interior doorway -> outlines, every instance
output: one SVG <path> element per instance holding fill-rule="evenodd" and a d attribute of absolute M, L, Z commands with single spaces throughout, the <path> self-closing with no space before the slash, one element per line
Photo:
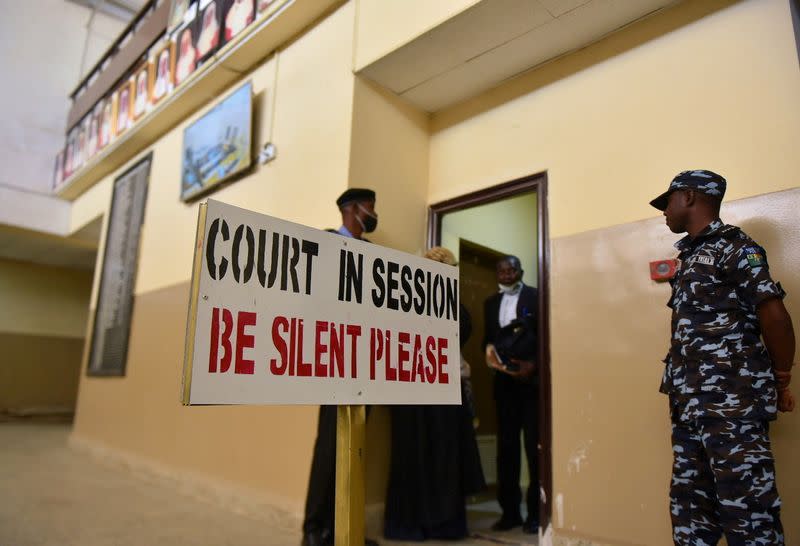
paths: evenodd
<path fill-rule="evenodd" d="M 538 326 L 539 352 L 537 360 L 539 379 L 539 429 L 537 467 L 540 485 L 539 523 L 542 530 L 550 523 L 552 488 L 551 453 L 551 409 L 548 316 L 547 179 L 544 173 L 509 182 L 432 205 L 429 210 L 428 233 L 428 246 L 441 245 L 453 251 L 459 262 L 460 296 L 472 319 L 473 331 L 463 350 L 463 357 L 470 363 L 477 418 L 476 432 L 487 482 L 496 483 L 496 440 L 497 426 L 492 384 L 492 373 L 486 365 L 483 351 L 484 323 L 484 300 L 497 292 L 495 265 L 500 258 L 509 254 L 519 257 L 523 271 L 523 282 L 538 289 Z M 521 453 L 522 469 L 520 481 L 524 493 L 529 481 L 524 457 Z"/>

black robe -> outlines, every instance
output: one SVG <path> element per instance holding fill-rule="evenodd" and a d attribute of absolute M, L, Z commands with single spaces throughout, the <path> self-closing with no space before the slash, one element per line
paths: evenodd
<path fill-rule="evenodd" d="M 398 540 L 451 539 L 467 537 L 465 498 L 486 488 L 471 416 L 466 406 L 462 405 L 442 405 L 390 406 L 392 423 L 390 474 L 386 500 L 384 534 L 386 538 Z M 460 308 L 460 337 L 462 348 L 472 330 L 470 317 L 463 305 Z"/>

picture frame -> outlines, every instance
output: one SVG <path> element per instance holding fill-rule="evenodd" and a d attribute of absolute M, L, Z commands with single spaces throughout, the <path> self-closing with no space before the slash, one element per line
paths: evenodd
<path fill-rule="evenodd" d="M 148 60 L 141 64 L 136 70 L 131 78 L 132 82 L 131 118 L 133 121 L 137 121 L 145 114 L 149 111 L 150 103 L 150 89 L 149 80 L 151 69 L 151 62 Z"/>
<path fill-rule="evenodd" d="M 252 82 L 247 82 L 231 93 L 205 114 L 184 129 L 181 157 L 181 182 L 180 199 L 185 202 L 204 194 L 243 173 L 252 166 L 253 94 Z"/>
<path fill-rule="evenodd" d="M 124 82 L 113 94 L 113 130 L 114 138 L 118 137 L 124 133 L 131 125 L 131 117 L 132 83 L 130 79 Z"/>
<path fill-rule="evenodd" d="M 95 156 L 98 150 L 99 117 L 100 116 L 96 105 L 89 115 L 89 125 L 87 137 L 86 163 Z"/>
<path fill-rule="evenodd" d="M 198 16 L 195 21 L 195 26 L 197 58 L 198 66 L 211 59 L 221 45 L 222 25 L 222 7 L 221 0 L 209 0 L 205 4 L 201 1 L 198 12 Z"/>
<path fill-rule="evenodd" d="M 154 60 L 150 65 L 149 86 L 150 90 L 151 104 L 155 105 L 166 96 L 172 92 L 174 88 L 175 60 L 175 43 L 170 40 L 159 50 L 155 53 Z"/>
<path fill-rule="evenodd" d="M 173 41 L 175 53 L 175 65 L 173 78 L 175 87 L 181 85 L 196 70 L 198 62 L 198 56 L 196 46 L 196 28 L 195 21 L 193 20 L 176 31 Z"/>
<path fill-rule="evenodd" d="M 111 141 L 113 137 L 113 102 L 110 96 L 101 100 L 98 104 L 95 109 L 98 114 L 98 141 L 97 150 L 99 151 L 105 148 Z"/>
<path fill-rule="evenodd" d="M 68 132 L 65 150 L 65 165 L 64 170 L 65 174 L 65 178 L 69 178 L 75 170 L 74 166 L 76 150 L 77 130 L 74 128 Z"/>
<path fill-rule="evenodd" d="M 193 0 L 171 0 L 170 14 L 168 21 L 168 29 L 171 30 L 176 28 L 182 24 Z"/>
<path fill-rule="evenodd" d="M 75 171 L 79 170 L 85 164 L 87 155 L 87 140 L 89 128 L 89 116 L 85 116 L 79 123 L 78 128 L 78 139 L 76 159 L 73 165 Z"/>
<path fill-rule="evenodd" d="M 90 323 L 89 355 L 86 372 L 90 376 L 125 376 L 126 365 L 134 296 L 134 289 L 138 265 L 140 241 L 150 176 L 152 152 L 115 179 L 112 186 L 109 219 L 106 225 L 106 246 L 100 266 L 100 280 L 97 295 L 97 303 Z"/>
<path fill-rule="evenodd" d="M 55 159 L 54 170 L 52 180 L 52 191 L 56 193 L 63 183 L 65 179 L 64 173 L 65 153 L 65 149 L 61 149 L 57 154 Z"/>
<path fill-rule="evenodd" d="M 250 25 L 252 24 L 256 17 L 256 4 L 255 0 L 224 0 L 222 19 L 223 24 L 222 33 L 222 44 L 227 43 L 240 34 Z"/>

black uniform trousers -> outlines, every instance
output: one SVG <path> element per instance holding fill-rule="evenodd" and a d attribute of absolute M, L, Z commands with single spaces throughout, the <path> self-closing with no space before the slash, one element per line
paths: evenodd
<path fill-rule="evenodd" d="M 523 383 L 501 373 L 495 375 L 494 390 L 497 414 L 497 466 L 498 500 L 503 512 L 503 518 L 511 520 L 520 519 L 520 508 L 522 497 L 520 485 L 521 459 L 521 450 L 520 437 L 522 432 L 530 480 L 526 500 L 528 511 L 528 518 L 538 522 L 539 475 L 537 462 L 538 454 L 538 382 Z"/>
<path fill-rule="evenodd" d="M 337 405 L 321 405 L 319 409 L 317 436 L 315 443 L 306 502 L 303 529 L 303 533 L 315 533 L 329 531 L 333 537 L 335 517 L 336 447 Z"/>

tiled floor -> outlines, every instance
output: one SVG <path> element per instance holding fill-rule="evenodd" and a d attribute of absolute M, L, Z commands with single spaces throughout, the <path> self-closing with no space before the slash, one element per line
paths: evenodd
<path fill-rule="evenodd" d="M 66 446 L 70 426 L 65 423 L 3 422 L 0 418 L 0 546 L 151 546 L 292 546 L 300 543 L 297 521 L 270 521 L 227 509 L 219 503 L 181 492 L 171 483 L 102 462 Z M 472 501 L 467 514 L 473 537 L 457 543 L 466 545 L 511 544 L 536 544 L 536 536 L 523 534 L 520 528 L 504 533 L 490 533 L 489 528 L 499 515 L 499 507 L 488 494 Z M 381 540 L 381 544 L 399 546 L 405 543 Z M 426 546 L 451 545 L 455 543 L 426 542 Z"/>

